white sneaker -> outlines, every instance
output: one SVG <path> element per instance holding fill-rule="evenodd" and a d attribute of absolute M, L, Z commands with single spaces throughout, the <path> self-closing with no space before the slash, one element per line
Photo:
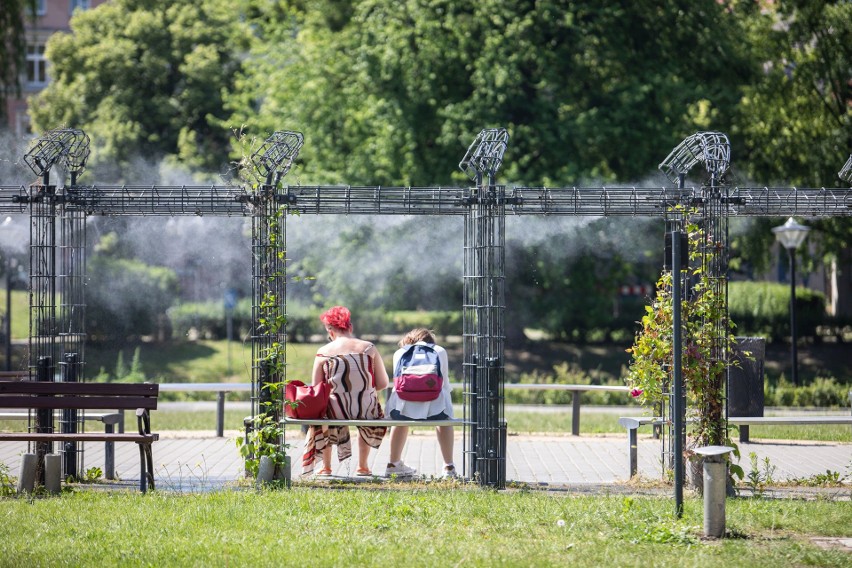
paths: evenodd
<path fill-rule="evenodd" d="M 441 477 L 444 479 L 448 479 L 457 478 L 458 476 L 455 466 L 445 466 L 443 469 L 443 473 Z"/>
<path fill-rule="evenodd" d="M 385 477 L 390 477 L 394 475 L 398 477 L 410 477 L 416 474 L 418 470 L 405 465 L 402 461 L 397 464 L 389 462 L 387 465 L 385 473 Z"/>

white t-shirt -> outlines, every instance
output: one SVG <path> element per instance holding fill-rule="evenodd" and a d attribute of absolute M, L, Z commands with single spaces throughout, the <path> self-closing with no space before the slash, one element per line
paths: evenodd
<path fill-rule="evenodd" d="M 453 418 L 453 412 L 448 364 L 448 356 L 446 350 L 441 346 L 424 342 L 418 342 L 419 345 L 427 345 L 433 348 L 437 354 L 439 359 L 441 375 L 443 379 L 442 391 L 436 400 L 429 401 L 406 401 L 399 398 L 396 393 L 395 388 L 391 391 L 386 404 L 385 414 L 389 417 L 392 410 L 397 410 L 402 416 L 413 419 L 424 419 L 444 412 L 449 418 Z M 393 356 L 393 369 L 395 369 L 403 353 L 408 350 L 408 345 L 397 350 Z"/>

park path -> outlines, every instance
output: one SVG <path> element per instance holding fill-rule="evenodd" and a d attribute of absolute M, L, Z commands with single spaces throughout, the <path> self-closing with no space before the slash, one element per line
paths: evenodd
<path fill-rule="evenodd" d="M 507 481 L 556 488 L 620 484 L 628 480 L 628 443 L 625 434 L 593 436 L 547 435 L 509 436 L 507 443 Z M 179 490 L 222 487 L 242 477 L 243 463 L 234 441 L 237 431 L 225 432 L 225 437 L 217 438 L 212 431 L 182 432 L 161 432 L 161 438 L 154 446 L 155 477 L 158 488 Z M 742 457 L 739 464 L 749 471 L 749 454 L 755 452 L 762 471 L 765 458 L 775 468 L 773 476 L 776 481 L 807 478 L 830 471 L 852 477 L 852 444 L 813 442 L 789 442 L 753 441 L 739 445 Z M 438 475 L 442 467 L 435 435 L 428 429 L 413 429 L 405 450 L 404 461 L 426 476 Z M 640 437 L 638 449 L 638 470 L 643 479 L 656 480 L 661 479 L 660 442 L 649 437 Z M 116 473 L 130 485 L 138 484 L 139 453 L 134 443 L 116 444 Z M 16 477 L 20 468 L 20 454 L 26 451 L 26 442 L 0 444 L 0 462 L 8 466 Z M 104 467 L 104 444 L 86 444 L 85 467 Z M 371 453 L 370 462 L 374 474 L 383 475 L 389 446 L 386 441 L 379 450 Z M 301 471 L 298 466 L 302 440 L 297 431 L 287 434 L 294 465 L 294 480 Z M 354 473 L 352 462 L 340 464 L 334 459 L 334 477 L 345 478 Z M 456 463 L 462 467 L 462 438 L 457 434 L 455 450 Z"/>

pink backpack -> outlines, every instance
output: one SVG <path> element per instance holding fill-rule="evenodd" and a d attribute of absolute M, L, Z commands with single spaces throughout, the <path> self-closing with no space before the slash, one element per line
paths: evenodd
<path fill-rule="evenodd" d="M 410 345 L 401 356 L 395 367 L 394 374 L 395 391 L 401 400 L 420 402 L 436 400 L 440 395 L 443 384 L 438 354 L 432 346 L 421 344 Z"/>

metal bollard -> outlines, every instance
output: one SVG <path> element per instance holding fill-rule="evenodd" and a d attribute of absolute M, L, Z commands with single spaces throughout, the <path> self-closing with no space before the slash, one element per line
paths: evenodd
<path fill-rule="evenodd" d="M 725 446 L 707 446 L 695 449 L 695 453 L 703 456 L 704 518 L 704 535 L 710 537 L 723 537 L 725 533 L 726 518 L 726 510 L 727 463 L 726 455 L 734 450 L 734 448 Z"/>

